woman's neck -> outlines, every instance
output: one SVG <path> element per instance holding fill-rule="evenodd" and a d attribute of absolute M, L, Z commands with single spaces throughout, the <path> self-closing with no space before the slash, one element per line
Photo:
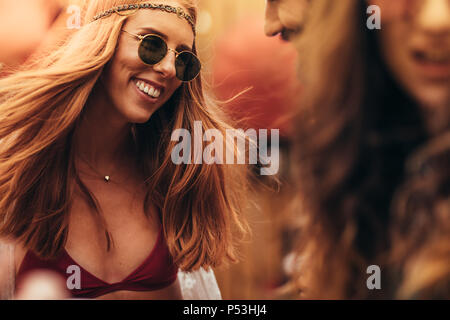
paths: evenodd
<path fill-rule="evenodd" d="M 76 157 L 81 158 L 96 168 L 109 168 L 117 165 L 130 157 L 134 145 L 131 132 L 132 124 L 126 121 L 103 95 L 99 95 L 95 94 L 90 97 L 85 107 L 81 121 L 75 132 L 75 153 Z"/>

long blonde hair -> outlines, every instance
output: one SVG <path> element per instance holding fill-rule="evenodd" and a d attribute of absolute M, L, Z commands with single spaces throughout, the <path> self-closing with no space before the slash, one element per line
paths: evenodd
<path fill-rule="evenodd" d="M 103 226 L 108 239 L 108 232 L 96 200 L 79 178 L 74 166 L 73 134 L 82 116 L 84 107 L 105 66 L 113 57 L 121 29 L 127 17 L 115 14 L 91 23 L 93 15 L 115 6 L 140 2 L 135 0 L 100 0 L 96 1 L 85 1 L 82 12 L 85 20 L 83 26 L 71 35 L 57 50 L 33 64 L 32 68 L 18 72 L 0 81 L 0 235 L 11 237 L 20 241 L 40 256 L 47 258 L 55 257 L 64 247 L 68 232 L 68 215 L 76 184 L 80 187 Z M 211 98 L 204 92 L 201 75 L 195 80 L 181 86 L 166 104 L 145 124 L 133 124 L 132 128 L 139 155 L 139 166 L 146 178 L 146 193 L 144 208 L 148 214 L 150 200 L 160 213 L 168 247 L 175 261 L 182 270 L 194 270 L 200 267 L 214 267 L 227 260 L 236 261 L 235 243 L 237 233 L 243 235 L 248 230 L 245 219 L 240 215 L 240 205 L 246 190 L 246 171 L 243 166 L 219 165 L 176 165 L 172 163 L 170 153 L 176 143 L 171 140 L 171 132 L 178 128 L 184 128 L 193 132 L 194 120 L 202 121 L 204 130 L 214 128 L 224 132 L 231 127 L 226 117 Z M 179 0 L 196 20 L 197 13 L 196 4 L 193 0 Z"/>

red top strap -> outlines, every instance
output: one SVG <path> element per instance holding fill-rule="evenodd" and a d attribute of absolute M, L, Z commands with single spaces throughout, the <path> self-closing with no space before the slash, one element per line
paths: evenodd
<path fill-rule="evenodd" d="M 73 297 L 80 298 L 93 298 L 101 296 L 111 292 L 123 290 L 136 291 L 151 291 L 164 288 L 172 284 L 177 279 L 178 268 L 174 263 L 164 239 L 161 226 L 155 246 L 143 263 L 122 281 L 110 284 L 98 278 L 86 270 L 70 257 L 66 250 L 55 260 L 44 260 L 35 255 L 32 251 L 28 251 L 25 256 L 19 269 L 16 279 L 17 286 L 19 286 L 22 279 L 27 273 L 41 269 L 49 270 L 57 273 L 67 279 L 74 274 L 74 269 L 79 268 L 81 284 L 80 289 L 74 288 L 75 289 L 68 288 Z"/>

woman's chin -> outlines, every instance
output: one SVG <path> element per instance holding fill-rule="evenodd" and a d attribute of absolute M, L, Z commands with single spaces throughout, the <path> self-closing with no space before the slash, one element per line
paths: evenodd
<path fill-rule="evenodd" d="M 136 116 L 129 119 L 129 122 L 137 124 L 143 124 L 149 121 L 152 115 L 153 114 L 148 114 L 145 116 Z"/>
<path fill-rule="evenodd" d="M 142 124 L 148 122 L 156 110 L 150 110 L 149 108 L 145 108 L 137 106 L 134 107 L 123 115 L 127 122 L 129 123 Z"/>
<path fill-rule="evenodd" d="M 429 111 L 438 111 L 439 109 L 448 108 L 450 105 L 450 94 L 448 90 L 429 90 L 424 92 L 416 92 L 413 94 L 421 106 Z"/>

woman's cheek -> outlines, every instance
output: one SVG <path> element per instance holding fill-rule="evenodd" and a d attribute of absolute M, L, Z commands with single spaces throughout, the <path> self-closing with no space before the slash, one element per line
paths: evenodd
<path fill-rule="evenodd" d="M 129 44 L 125 39 L 121 39 L 118 46 L 114 59 L 120 67 L 122 69 L 136 70 L 143 69 L 145 70 L 146 65 L 143 64 L 138 55 L 137 51 L 137 47 Z"/>
<path fill-rule="evenodd" d="M 412 5 L 415 0 L 369 0 L 367 5 L 376 5 L 380 8 L 382 24 L 385 22 L 390 22 L 394 20 L 402 17 L 410 10 Z"/>

